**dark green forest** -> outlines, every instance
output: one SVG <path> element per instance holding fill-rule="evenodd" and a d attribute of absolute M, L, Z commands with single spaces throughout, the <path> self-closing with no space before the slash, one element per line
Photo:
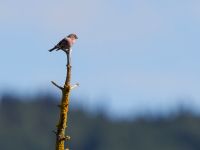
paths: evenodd
<path fill-rule="evenodd" d="M 149 117 L 148 115 L 134 119 L 125 120 L 127 119 L 111 120 L 104 113 L 100 112 L 95 114 L 87 112 L 82 109 L 75 109 L 73 105 L 70 109 L 67 135 L 71 135 L 71 140 L 68 142 L 70 149 L 75 150 L 200 150 L 200 117 L 187 111 L 181 111 L 177 114 L 173 114 L 166 117 Z M 59 110 L 57 106 L 59 102 L 50 96 L 22 97 L 3 95 L 0 101 L 0 150 L 55 150 L 55 136 L 52 131 L 56 129 L 55 126 L 56 126 Z"/>

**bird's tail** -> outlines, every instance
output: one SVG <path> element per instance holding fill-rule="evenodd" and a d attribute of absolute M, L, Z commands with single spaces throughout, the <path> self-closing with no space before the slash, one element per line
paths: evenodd
<path fill-rule="evenodd" d="M 50 52 L 51 52 L 56 49 L 58 48 L 55 46 L 53 48 L 48 50 Z"/>

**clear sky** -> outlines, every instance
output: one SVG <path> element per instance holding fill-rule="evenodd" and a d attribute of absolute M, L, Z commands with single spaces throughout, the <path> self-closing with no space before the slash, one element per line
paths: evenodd
<path fill-rule="evenodd" d="M 73 68 L 73 75 L 72 83 L 79 82 L 81 86 L 73 92 L 73 96 L 86 97 L 84 102 L 78 99 L 75 101 L 91 106 L 105 105 L 110 113 L 120 116 L 130 114 L 134 114 L 152 112 L 164 112 L 173 109 L 180 104 L 189 105 L 193 110 L 197 111 L 200 106 L 200 68 L 199 70 L 200 62 L 200 0 L 169 0 L 165 1 L 155 0 L 75 0 L 71 1 L 63 0 L 29 0 L 19 0 L 15 1 L 11 0 L 0 0 L 0 87 L 1 91 L 8 89 L 19 91 L 25 94 L 40 91 L 57 91 L 50 83 L 51 80 L 57 81 L 59 84 L 63 84 L 65 77 L 65 66 L 66 60 L 65 55 L 61 52 L 48 53 L 48 50 L 61 39 L 70 33 L 77 33 L 79 38 L 76 44 L 73 48 L 72 64 Z"/>

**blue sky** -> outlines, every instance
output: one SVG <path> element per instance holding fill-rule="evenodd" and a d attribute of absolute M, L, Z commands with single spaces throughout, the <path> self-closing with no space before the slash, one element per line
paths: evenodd
<path fill-rule="evenodd" d="M 64 0 L 58 1 L 53 0 L 33 1 L 20 0 L 16 1 L 6 0 L 1 0 L 0 3 L 0 43 L 1 47 L 0 58 L 0 90 L 11 89 L 25 94 L 40 91 L 52 91 L 57 92 L 55 88 L 51 86 L 50 81 L 53 80 L 63 85 L 65 77 L 65 56 L 62 52 L 48 53 L 47 50 L 68 34 L 74 32 L 78 34 L 79 39 L 73 49 L 73 74 L 72 83 L 79 82 L 81 86 L 72 92 L 74 96 L 86 97 L 85 103 L 76 98 L 77 103 L 83 103 L 95 108 L 102 103 L 106 103 L 109 113 L 119 116 L 142 113 L 151 112 L 163 113 L 172 110 L 182 103 L 190 106 L 195 112 L 200 105 L 200 95 L 199 91 L 200 87 L 200 62 L 199 58 L 200 38 L 200 1 L 194 0 L 170 0 L 166 1 L 152 0 L 126 0 L 122 1 L 116 0 L 89 0 L 81 1 L 77 0 L 69 1 Z M 110 100 L 105 102 L 104 98 Z"/>

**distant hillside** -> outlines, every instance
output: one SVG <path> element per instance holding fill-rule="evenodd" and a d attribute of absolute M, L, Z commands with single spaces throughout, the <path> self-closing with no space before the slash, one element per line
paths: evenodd
<path fill-rule="evenodd" d="M 71 150 L 200 150 L 200 118 L 192 115 L 189 113 L 183 113 L 174 118 L 148 119 L 148 116 L 132 121 L 111 121 L 101 114 L 95 116 L 80 110 L 72 110 L 71 108 L 69 115 L 69 124 L 68 133 L 71 137 L 70 146 Z M 55 134 L 51 131 L 55 129 L 55 126 L 57 122 L 58 111 L 57 104 L 51 97 L 44 97 L 30 98 L 28 102 L 18 100 L 8 96 L 4 96 L 1 101 L 0 106 L 0 150 L 54 150 Z M 28 99 L 27 97 L 22 99 Z"/>

